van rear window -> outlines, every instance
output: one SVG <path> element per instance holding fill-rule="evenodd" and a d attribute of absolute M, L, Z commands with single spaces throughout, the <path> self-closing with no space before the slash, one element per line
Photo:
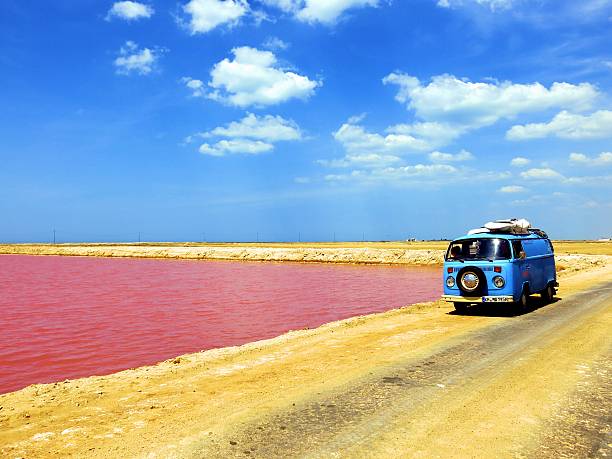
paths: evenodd
<path fill-rule="evenodd" d="M 510 244 L 506 239 L 479 238 L 455 241 L 451 242 L 446 255 L 446 260 L 450 261 L 457 260 L 506 260 L 511 258 Z"/>

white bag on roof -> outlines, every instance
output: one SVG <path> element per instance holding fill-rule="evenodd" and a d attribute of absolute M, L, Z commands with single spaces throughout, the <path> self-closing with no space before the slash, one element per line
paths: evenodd
<path fill-rule="evenodd" d="M 507 220 L 498 220 L 491 222 L 486 223 L 483 227 L 493 232 L 507 232 L 515 234 L 529 234 L 529 230 L 531 226 L 530 222 L 525 219 L 509 219 Z"/>

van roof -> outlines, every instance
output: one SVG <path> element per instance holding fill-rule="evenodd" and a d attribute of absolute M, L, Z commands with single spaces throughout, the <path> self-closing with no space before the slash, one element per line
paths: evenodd
<path fill-rule="evenodd" d="M 477 239 L 484 239 L 488 238 L 495 239 L 519 240 L 526 239 L 542 239 L 544 238 L 534 233 L 524 234 L 515 234 L 499 232 L 494 232 L 490 233 L 480 233 L 469 235 L 465 235 L 457 238 L 454 240 Z"/>

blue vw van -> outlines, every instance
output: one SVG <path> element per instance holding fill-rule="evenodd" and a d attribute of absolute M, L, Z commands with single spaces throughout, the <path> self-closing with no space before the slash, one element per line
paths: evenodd
<path fill-rule="evenodd" d="M 444 284 L 443 300 L 454 303 L 456 311 L 464 311 L 468 305 L 476 303 L 514 303 L 521 309 L 526 310 L 529 296 L 537 292 L 547 303 L 553 300 L 557 285 L 553 246 L 546 233 L 540 230 L 527 230 L 524 235 L 500 232 L 486 232 L 466 235 L 451 242 L 445 257 L 443 278 Z"/>

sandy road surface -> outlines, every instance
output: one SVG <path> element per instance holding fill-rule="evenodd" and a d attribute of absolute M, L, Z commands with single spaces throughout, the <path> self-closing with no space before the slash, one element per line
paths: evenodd
<path fill-rule="evenodd" d="M 233 348 L 196 353 L 156 365 L 105 376 L 30 387 L 10 394 L 0 395 L 0 457 L 10 457 L 491 457 L 610 457 L 610 443 L 610 364 L 612 312 L 612 266 L 564 277 L 558 303 L 540 306 L 536 299 L 533 312 L 515 317 L 474 310 L 468 315 L 454 315 L 448 305 L 438 302 L 329 324 L 314 330 L 295 331 L 274 339 Z"/>
<path fill-rule="evenodd" d="M 503 457 L 603 457 L 612 455 L 610 432 L 612 398 L 610 333 L 612 322 L 612 282 L 569 300 L 447 340 L 418 355 L 408 355 L 388 365 L 381 371 L 331 391 L 322 393 L 302 404 L 238 426 L 219 439 L 204 439 L 181 453 L 192 457 L 228 457 L 232 456 L 279 457 Z"/>

